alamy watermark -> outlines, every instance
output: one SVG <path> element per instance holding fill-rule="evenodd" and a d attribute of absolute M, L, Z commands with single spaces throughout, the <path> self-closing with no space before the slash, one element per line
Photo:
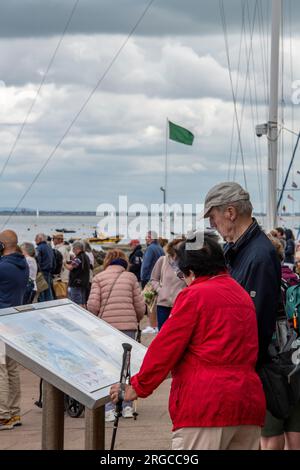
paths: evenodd
<path fill-rule="evenodd" d="M 202 217 L 204 207 L 203 204 L 182 204 L 176 203 L 171 205 L 165 204 L 151 204 L 149 208 L 145 204 L 135 203 L 129 206 L 127 196 L 119 196 L 118 207 L 107 203 L 100 204 L 97 208 L 97 216 L 99 219 L 97 226 L 98 237 L 101 234 L 113 235 L 112 234 L 118 235 L 125 240 L 132 239 L 144 240 L 148 232 L 153 232 L 158 236 L 169 240 L 182 237 L 184 235 L 190 241 L 186 249 L 199 249 L 203 247 L 204 231 L 204 220 Z"/>

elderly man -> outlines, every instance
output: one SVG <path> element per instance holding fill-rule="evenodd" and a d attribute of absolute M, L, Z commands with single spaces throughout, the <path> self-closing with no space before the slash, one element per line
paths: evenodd
<path fill-rule="evenodd" d="M 149 282 L 153 268 L 156 262 L 160 257 L 165 255 L 164 251 L 158 242 L 158 238 L 157 233 L 153 231 L 149 231 L 147 234 L 146 239 L 147 248 L 144 254 L 141 270 L 141 277 L 142 289 Z"/>
<path fill-rule="evenodd" d="M 41 233 L 36 236 L 35 240 L 37 247 L 37 256 L 38 266 L 44 277 L 48 285 L 48 289 L 42 292 L 39 297 L 39 302 L 49 301 L 53 300 L 53 295 L 51 286 L 52 284 L 52 273 L 55 261 L 53 252 L 52 247 L 48 245 L 47 240 L 47 236 Z"/>
<path fill-rule="evenodd" d="M 6 230 L 0 234 L 0 309 L 17 306 L 22 304 L 26 288 L 29 278 L 29 269 L 24 256 L 18 252 L 17 245 L 18 241 L 17 236 L 14 231 Z M 5 345 L 0 341 L 0 425 L 0 430 L 10 429 L 21 424 L 20 413 L 20 400 L 21 394 L 19 373 L 17 363 L 12 359 L 5 355 Z"/>
<path fill-rule="evenodd" d="M 227 243 L 225 247 L 225 256 L 228 268 L 232 276 L 250 295 L 256 307 L 259 339 L 259 348 L 258 367 L 266 361 L 268 347 L 271 341 L 275 326 L 280 293 L 281 271 L 279 260 L 273 245 L 252 216 L 253 209 L 249 194 L 238 183 L 220 183 L 208 192 L 205 201 L 204 217 L 210 219 L 211 226 L 217 230 Z"/>

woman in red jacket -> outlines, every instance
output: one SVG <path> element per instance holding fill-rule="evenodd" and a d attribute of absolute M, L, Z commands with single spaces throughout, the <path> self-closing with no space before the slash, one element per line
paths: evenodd
<path fill-rule="evenodd" d="M 203 249 L 190 251 L 184 242 L 178 253 L 179 268 L 184 273 L 188 287 L 179 293 L 169 318 L 149 347 L 140 370 L 131 380 L 131 385 L 126 387 L 125 400 L 148 397 L 172 371 L 173 378 L 169 402 L 169 410 L 173 425 L 172 449 L 176 450 L 233 449 L 258 449 L 261 431 L 265 417 L 265 401 L 263 389 L 255 368 L 258 352 L 258 340 L 256 316 L 253 301 L 244 289 L 227 274 L 222 250 L 214 236 L 205 235 Z M 111 398 L 115 403 L 121 386 L 117 384 L 111 387 Z"/>

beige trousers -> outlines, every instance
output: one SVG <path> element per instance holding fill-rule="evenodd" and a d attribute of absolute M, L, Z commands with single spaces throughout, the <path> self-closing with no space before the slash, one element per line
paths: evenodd
<path fill-rule="evenodd" d="M 257 426 L 239 426 L 237 427 L 201 428 L 182 428 L 174 432 L 172 438 L 172 450 L 254 450 L 259 450 L 261 432 L 261 428 Z"/>
<path fill-rule="evenodd" d="M 20 402 L 21 396 L 20 381 L 20 377 L 17 362 L 7 356 L 6 357 L 6 364 L 0 364 L 0 419 L 9 419 L 14 416 L 20 415 Z"/>

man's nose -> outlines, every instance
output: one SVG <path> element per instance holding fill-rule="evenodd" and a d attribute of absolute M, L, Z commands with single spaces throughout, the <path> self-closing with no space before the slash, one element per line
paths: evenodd
<path fill-rule="evenodd" d="M 212 228 L 216 228 L 216 226 L 212 218 L 209 218 L 210 223 L 210 227 Z"/>

